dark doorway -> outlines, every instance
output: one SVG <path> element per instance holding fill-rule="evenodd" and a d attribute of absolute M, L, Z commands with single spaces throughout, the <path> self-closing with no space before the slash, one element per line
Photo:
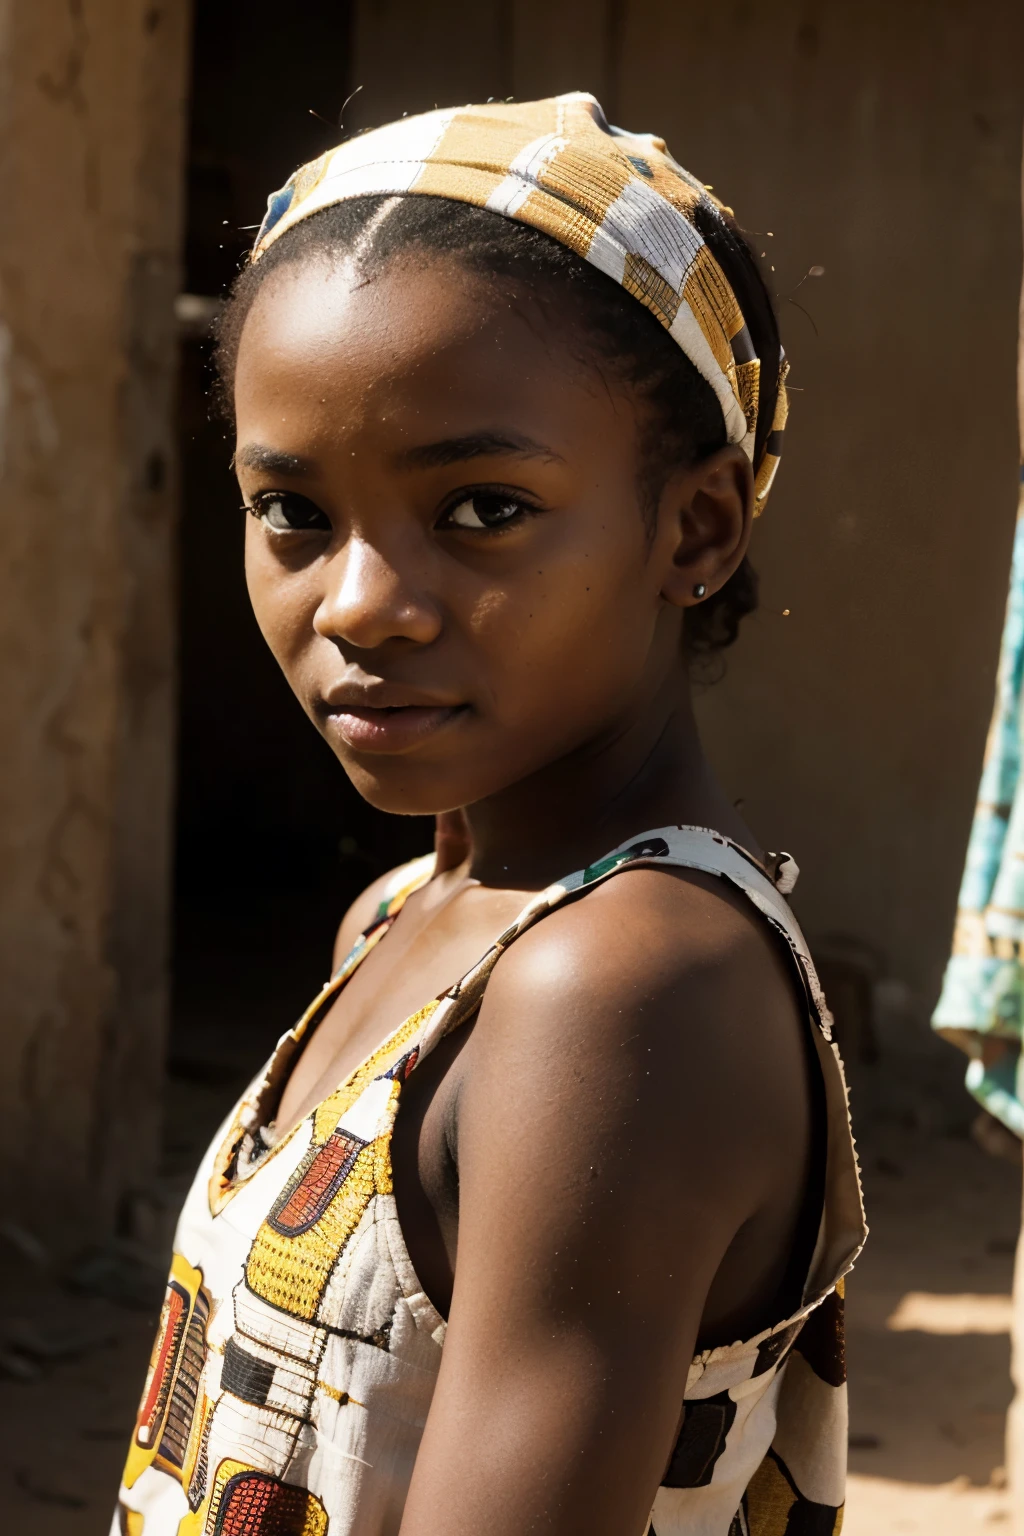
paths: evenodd
<path fill-rule="evenodd" d="M 431 845 L 429 822 L 376 814 L 361 801 L 291 695 L 259 634 L 249 608 L 242 571 L 243 518 L 229 465 L 230 432 L 211 410 L 209 341 L 201 334 L 183 337 L 181 381 L 180 710 L 172 1072 L 219 1058 L 228 1076 L 253 1070 L 328 974 L 334 929 L 349 902 L 374 875 Z M 266 198 L 295 168 L 339 140 L 338 115 L 349 91 L 349 6 L 336 0 L 307 0 L 291 16 L 267 0 L 198 0 L 195 32 L 187 199 L 186 292 L 216 298 L 229 287 L 262 216 Z"/>

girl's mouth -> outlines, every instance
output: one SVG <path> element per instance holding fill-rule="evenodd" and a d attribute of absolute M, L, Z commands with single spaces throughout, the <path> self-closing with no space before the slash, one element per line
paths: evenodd
<path fill-rule="evenodd" d="M 356 751 L 382 754 L 399 753 L 412 749 L 466 712 L 468 706 L 431 706 L 365 707 L 345 704 L 331 706 L 326 713 L 326 727 L 328 734 L 336 737 L 348 747 Z"/>

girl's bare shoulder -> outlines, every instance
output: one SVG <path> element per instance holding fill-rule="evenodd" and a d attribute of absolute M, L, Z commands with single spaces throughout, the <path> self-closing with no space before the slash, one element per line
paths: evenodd
<path fill-rule="evenodd" d="M 724 1000 L 745 992 L 762 1002 L 793 1000 L 793 977 L 776 936 L 746 897 L 722 878 L 691 869 L 644 867 L 622 871 L 576 900 L 571 899 L 528 930 L 499 962 L 491 984 L 499 1001 L 507 988 L 542 986 L 585 993 L 597 987 L 621 999 L 640 991 L 653 995 L 682 988 L 721 993 Z"/>
<path fill-rule="evenodd" d="M 601 1116 L 611 1099 L 640 1097 L 654 1115 L 677 1117 L 681 1091 L 691 1110 L 690 1128 L 712 1129 L 722 1113 L 746 1125 L 752 1150 L 777 1136 L 780 1119 L 797 1107 L 804 1092 L 804 1020 L 791 964 L 763 918 L 743 896 L 714 875 L 646 868 L 621 872 L 590 893 L 557 909 L 524 934 L 497 963 L 482 1007 L 469 1061 L 489 1079 L 485 1055 L 522 1083 L 550 1071 L 553 1053 L 582 1067 L 575 1099 L 580 1113 Z"/>

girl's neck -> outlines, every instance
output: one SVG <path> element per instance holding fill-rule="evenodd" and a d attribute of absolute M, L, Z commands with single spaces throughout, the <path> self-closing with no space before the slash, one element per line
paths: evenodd
<path fill-rule="evenodd" d="M 658 826 L 682 824 L 709 826 L 735 839 L 756 856 L 761 856 L 756 842 L 714 778 L 702 749 L 687 691 L 679 690 L 663 709 L 650 711 L 482 802 L 466 808 L 464 815 L 468 838 L 468 875 L 488 886 L 540 889 L 572 870 L 586 865 L 636 834 Z"/>

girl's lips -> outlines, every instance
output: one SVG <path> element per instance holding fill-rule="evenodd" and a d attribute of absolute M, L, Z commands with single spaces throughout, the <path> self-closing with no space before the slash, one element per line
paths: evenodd
<path fill-rule="evenodd" d="M 346 705 L 338 705 L 329 709 L 327 716 L 328 730 L 339 737 L 348 747 L 363 752 L 396 753 L 411 749 L 465 711 L 466 706 L 407 706 L 388 708 L 371 708 Z"/>

